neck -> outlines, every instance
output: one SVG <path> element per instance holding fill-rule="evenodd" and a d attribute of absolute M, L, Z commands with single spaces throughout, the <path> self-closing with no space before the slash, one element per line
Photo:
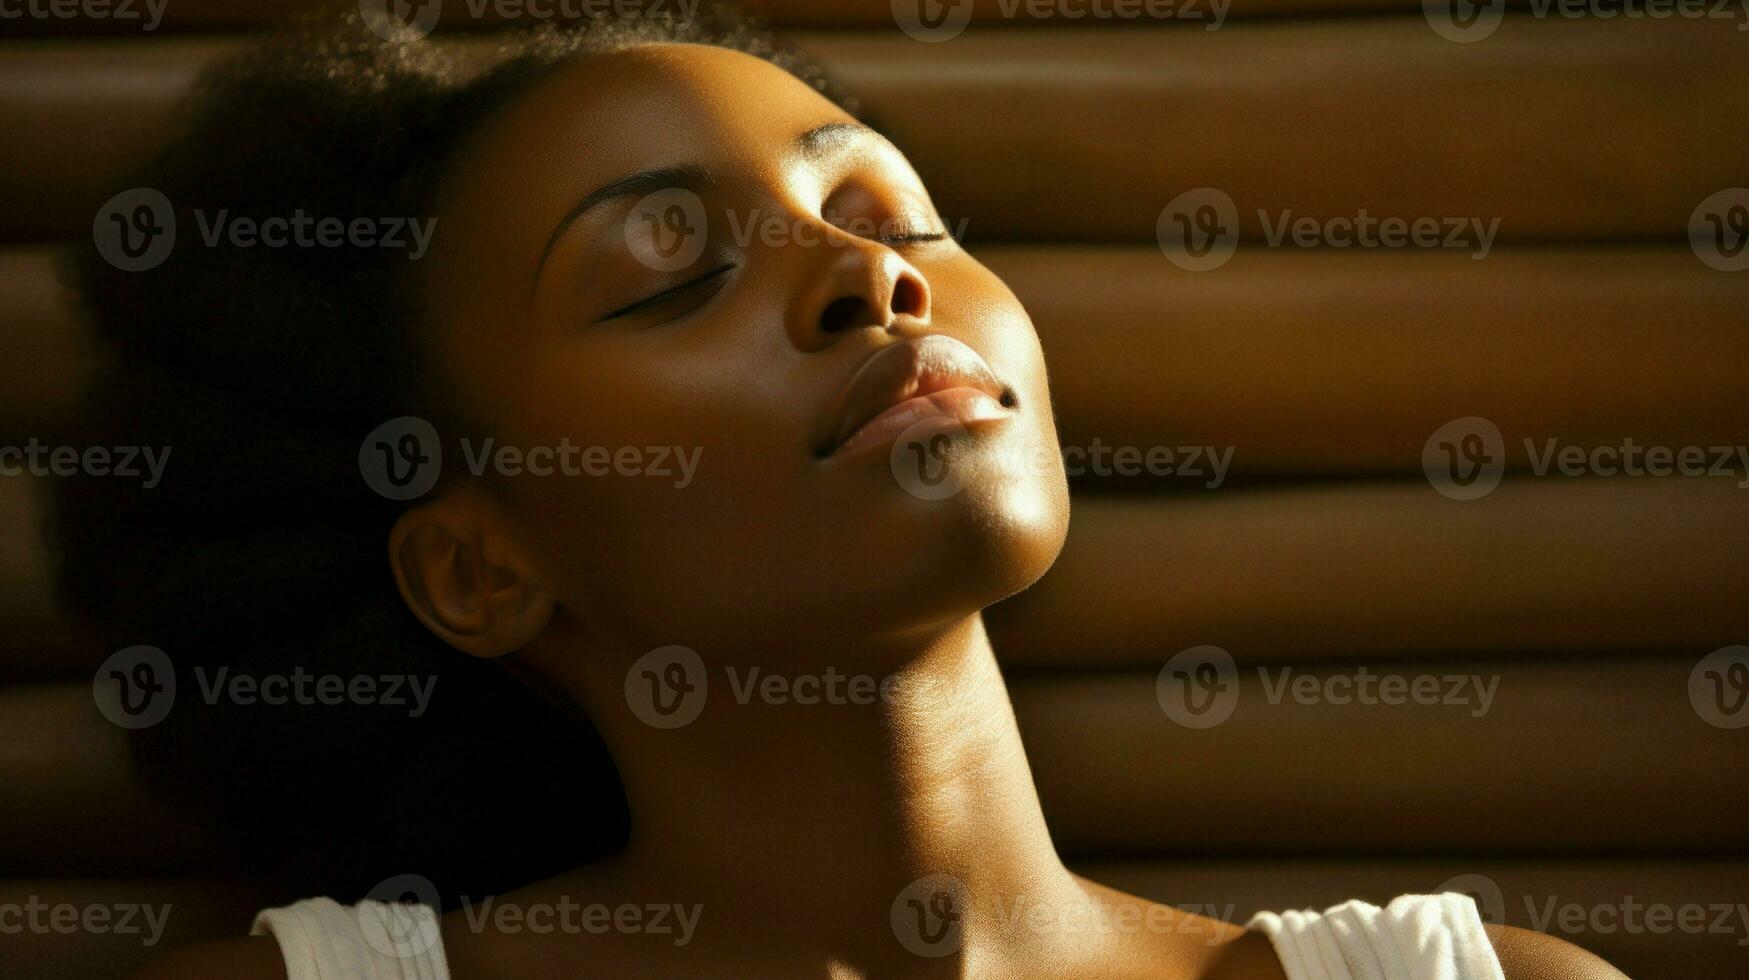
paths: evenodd
<path fill-rule="evenodd" d="M 891 908 L 918 879 L 939 874 L 962 892 L 956 898 L 969 948 L 975 934 L 1000 931 L 995 920 L 1018 901 L 1057 904 L 1085 900 L 1050 841 L 1004 685 L 980 616 L 974 615 L 893 648 L 871 653 L 867 644 L 834 644 L 835 658 L 797 650 L 732 663 L 704 658 L 707 681 L 701 713 L 683 727 L 661 730 L 640 721 L 624 699 L 625 673 L 590 679 L 589 689 L 609 694 L 589 704 L 623 773 L 634 826 L 626 864 L 708 894 L 718 889 L 740 909 L 783 910 L 791 930 L 798 913 L 829 935 L 846 933 L 848 923 L 888 923 Z M 800 665 L 806 677 L 770 665 Z"/>

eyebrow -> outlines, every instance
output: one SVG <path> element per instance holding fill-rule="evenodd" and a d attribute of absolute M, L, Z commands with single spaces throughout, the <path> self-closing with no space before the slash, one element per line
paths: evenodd
<path fill-rule="evenodd" d="M 549 255 L 565 232 L 586 213 L 608 203 L 634 197 L 642 197 L 664 190 L 679 188 L 695 191 L 714 185 L 715 181 L 709 171 L 699 165 L 686 164 L 676 166 L 640 171 L 615 180 L 591 192 L 575 204 L 557 223 L 538 259 L 535 277 L 537 282 Z M 871 138 L 885 142 L 886 138 L 869 126 L 852 122 L 834 122 L 818 126 L 799 134 L 792 143 L 795 152 L 805 159 L 815 162 L 853 141 Z"/>
<path fill-rule="evenodd" d="M 544 247 L 537 265 L 536 276 L 537 280 L 547 258 L 561 237 L 578 219 L 591 210 L 613 201 L 646 196 L 664 190 L 682 188 L 695 191 L 714 183 L 713 177 L 704 168 L 693 165 L 683 165 L 637 172 L 610 182 L 587 195 L 571 208 L 558 222 Z"/>

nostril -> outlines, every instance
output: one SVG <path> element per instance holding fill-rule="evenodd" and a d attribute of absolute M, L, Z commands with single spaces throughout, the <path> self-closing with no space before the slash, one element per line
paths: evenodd
<path fill-rule="evenodd" d="M 882 321 L 873 315 L 869 304 L 861 299 L 850 295 L 834 300 L 821 312 L 820 327 L 824 332 L 832 333 L 864 326 L 880 326 Z"/>
<path fill-rule="evenodd" d="M 923 286 L 910 275 L 900 277 L 896 283 L 891 301 L 891 306 L 894 313 L 923 318 L 928 314 L 926 308 L 927 302 Z"/>

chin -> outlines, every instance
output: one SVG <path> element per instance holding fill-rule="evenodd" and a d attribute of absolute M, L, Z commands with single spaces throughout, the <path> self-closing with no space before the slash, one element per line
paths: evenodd
<path fill-rule="evenodd" d="M 1065 541 L 1069 520 L 1069 493 L 1059 467 L 1054 479 L 989 479 L 967 487 L 957 515 L 959 545 L 953 549 L 967 577 L 981 585 L 980 609 L 1030 587 L 1047 573 L 1056 560 Z"/>
<path fill-rule="evenodd" d="M 1059 455 L 1050 441 L 1051 451 L 1030 456 L 1040 462 L 1018 473 L 1013 465 L 1016 453 L 993 453 L 973 440 L 952 463 L 968 473 L 953 494 L 929 500 L 902 489 L 893 494 L 891 515 L 900 529 L 881 550 L 894 559 L 898 570 L 887 613 L 907 628 L 961 619 L 1033 585 L 1051 568 L 1063 546 L 1069 522 L 1069 494 Z"/>

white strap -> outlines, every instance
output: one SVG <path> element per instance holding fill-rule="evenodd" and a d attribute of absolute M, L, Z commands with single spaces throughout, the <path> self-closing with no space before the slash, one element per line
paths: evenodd
<path fill-rule="evenodd" d="M 450 980 L 436 912 L 428 906 L 367 901 L 348 907 L 327 898 L 315 898 L 259 913 L 250 929 L 251 935 L 270 935 L 276 939 L 284 956 L 289 980 Z"/>

